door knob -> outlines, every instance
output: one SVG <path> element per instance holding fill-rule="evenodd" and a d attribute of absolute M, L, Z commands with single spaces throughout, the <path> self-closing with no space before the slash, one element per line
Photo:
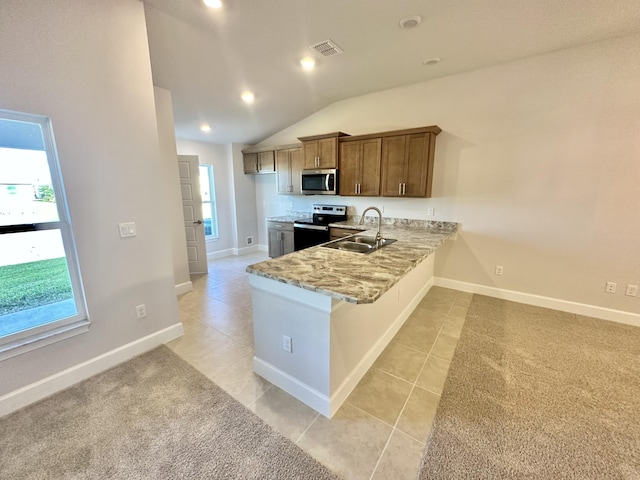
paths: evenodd
<path fill-rule="evenodd" d="M 203 221 L 201 220 L 196 220 L 198 221 L 193 221 L 193 224 L 197 224 L 199 225 L 203 223 Z"/>

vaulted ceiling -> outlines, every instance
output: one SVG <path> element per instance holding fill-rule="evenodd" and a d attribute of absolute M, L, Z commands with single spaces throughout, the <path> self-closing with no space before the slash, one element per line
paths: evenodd
<path fill-rule="evenodd" d="M 640 0 L 224 0 L 221 9 L 210 9 L 199 0 L 144 0 L 154 84 L 172 91 L 176 135 L 181 138 L 220 143 L 255 143 L 336 101 L 382 90 L 498 64 L 547 52 L 640 32 Z M 336 43 L 344 52 L 326 57 L 308 47 L 328 39 Z M 307 72 L 300 67 L 299 59 L 312 56 L 316 61 L 315 71 Z M 413 16 L 421 16 L 421 22 L 413 28 L 401 28 L 400 20 Z M 248 106 L 239 97 L 244 90 L 255 92 L 255 101 Z M 208 134 L 199 130 L 204 122 L 212 127 Z M 425 66 L 426 61 L 438 57 L 441 62 Z"/>

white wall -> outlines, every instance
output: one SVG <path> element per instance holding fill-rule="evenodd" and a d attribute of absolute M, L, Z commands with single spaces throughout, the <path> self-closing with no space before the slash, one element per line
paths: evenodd
<path fill-rule="evenodd" d="M 640 177 L 640 64 L 637 60 L 640 36 L 636 35 L 560 51 L 515 62 L 337 102 L 262 142 L 261 146 L 293 143 L 300 136 L 337 131 L 358 134 L 438 124 L 444 131 L 437 137 L 433 198 L 409 200 L 333 197 L 330 203 L 351 205 L 358 214 L 368 203 L 385 207 L 385 215 L 460 222 L 461 230 L 456 241 L 449 243 L 438 255 L 435 275 L 445 278 L 630 312 L 640 313 L 640 297 L 626 297 L 623 291 L 627 283 L 640 284 L 640 189 L 637 184 Z M 292 198 L 296 208 L 309 206 L 313 199 L 275 195 L 272 179 L 258 179 L 256 207 L 261 215 L 284 215 Z M 618 294 L 604 294 L 604 285 L 607 280 L 618 282 Z M 504 276 L 493 275 L 495 265 L 504 265 Z M 426 217 L 426 207 L 435 207 L 436 217 Z M 262 229 L 260 243 L 267 243 Z"/>
<path fill-rule="evenodd" d="M 244 174 L 244 169 L 243 158 L 241 150 L 247 146 L 236 144 L 232 144 L 233 187 L 235 208 L 236 236 L 236 247 L 239 253 L 244 253 L 254 249 L 258 239 L 256 200 L 255 175 L 248 175 Z M 249 236 L 253 238 L 254 246 L 249 246 L 246 240 Z"/>
<path fill-rule="evenodd" d="M 178 139 L 177 143 L 178 153 L 182 155 L 198 155 L 200 164 L 208 164 L 213 166 L 218 218 L 219 239 L 207 241 L 207 253 L 224 252 L 231 255 L 234 244 L 234 209 L 233 186 L 231 160 L 231 150 L 230 145 L 222 144 L 216 144 Z"/>
<path fill-rule="evenodd" d="M 163 197 L 158 195 L 155 173 L 161 166 L 151 73 L 143 7 L 139 0 L 70 0 L 58 2 L 3 0 L 0 18 L 0 50 L 2 61 L 0 80 L 0 106 L 7 109 L 51 116 L 64 180 L 91 324 L 90 332 L 0 362 L 0 395 L 10 392 L 165 328 L 178 322 L 171 252 Z M 124 239 L 119 238 L 117 223 L 136 221 L 137 237 Z M 148 318 L 136 320 L 135 305 L 146 303 Z"/>
<path fill-rule="evenodd" d="M 190 282 L 189 268 L 186 245 L 186 236 L 184 226 L 184 218 L 181 200 L 180 182 L 178 169 L 176 141 L 175 137 L 171 95 L 170 91 L 154 86 L 154 93 L 161 159 L 161 168 L 157 171 L 162 174 L 158 176 L 157 190 L 166 201 L 164 213 L 169 229 L 169 237 L 171 248 L 175 285 L 180 286 Z"/>

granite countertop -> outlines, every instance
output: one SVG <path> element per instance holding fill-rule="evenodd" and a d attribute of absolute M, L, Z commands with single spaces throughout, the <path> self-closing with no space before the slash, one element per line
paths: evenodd
<path fill-rule="evenodd" d="M 262 262 L 248 266 L 246 270 L 249 273 L 327 295 L 337 299 L 356 304 L 373 303 L 448 239 L 457 233 L 457 223 L 404 220 L 394 219 L 390 221 L 385 218 L 382 229 L 383 236 L 397 239 L 397 241 L 369 254 L 363 254 L 316 246 Z M 354 229 L 354 233 L 363 228 L 354 218 L 345 222 L 334 223 L 330 226 Z M 364 233 L 374 236 L 377 230 L 377 225 L 368 221 L 363 226 L 370 228 Z"/>
<path fill-rule="evenodd" d="M 273 217 L 267 217 L 266 220 L 268 221 L 272 221 L 286 223 L 293 223 L 298 220 L 311 217 L 311 214 L 303 215 L 291 214 L 286 215 Z"/>

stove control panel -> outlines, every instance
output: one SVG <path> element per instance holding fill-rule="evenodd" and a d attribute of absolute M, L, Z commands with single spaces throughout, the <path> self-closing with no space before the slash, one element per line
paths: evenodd
<path fill-rule="evenodd" d="M 342 216 L 346 215 L 347 206 L 331 205 L 313 204 L 313 214 L 337 215 Z"/>

